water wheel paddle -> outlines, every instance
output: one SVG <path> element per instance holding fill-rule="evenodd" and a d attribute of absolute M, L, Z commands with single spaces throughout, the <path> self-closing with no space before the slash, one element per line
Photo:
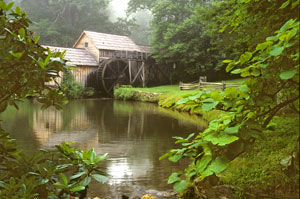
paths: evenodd
<path fill-rule="evenodd" d="M 100 85 L 103 91 L 110 96 L 113 96 L 113 90 L 114 86 L 118 84 L 121 85 L 125 85 L 130 84 L 129 75 L 129 67 L 128 60 L 126 60 L 118 58 L 113 58 L 111 59 L 103 60 L 100 64 L 98 68 L 98 78 L 99 76 Z"/>

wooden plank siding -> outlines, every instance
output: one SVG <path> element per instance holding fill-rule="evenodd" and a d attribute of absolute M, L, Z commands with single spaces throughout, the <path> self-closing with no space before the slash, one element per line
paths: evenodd
<path fill-rule="evenodd" d="M 82 34 L 82 35 L 77 42 L 73 47 L 76 48 L 84 48 L 94 57 L 97 62 L 99 62 L 100 56 L 99 51 L 94 42 L 88 37 L 87 36 L 86 34 Z M 86 47 L 86 42 L 88 45 L 88 47 Z"/>
<path fill-rule="evenodd" d="M 86 87 L 92 87 L 95 80 L 96 73 L 98 68 L 94 66 L 77 66 L 76 68 L 71 70 L 72 73 L 75 81 L 80 83 Z M 63 75 L 62 71 L 59 78 L 57 78 L 53 81 L 46 83 L 46 85 L 53 86 L 55 87 L 56 86 L 55 81 L 58 82 L 60 85 Z M 93 83 L 91 83 L 92 81 Z"/>
<path fill-rule="evenodd" d="M 54 52 L 56 51 L 61 52 L 65 51 L 65 57 L 63 57 L 67 60 L 67 64 L 71 66 L 76 67 L 70 71 L 72 72 L 75 81 L 80 83 L 85 86 L 92 87 L 95 82 L 95 74 L 98 68 L 98 63 L 94 58 L 86 49 L 78 48 L 67 48 L 48 46 L 44 46 Z M 49 83 L 46 85 L 55 86 L 55 81 L 60 84 L 61 82 L 61 77 L 62 79 L 64 73 L 60 72 L 60 77 Z M 88 82 L 92 82 L 92 84 L 90 83 Z"/>
<path fill-rule="evenodd" d="M 94 74 L 97 72 L 97 67 L 87 66 L 78 66 L 77 68 L 71 71 L 73 75 L 76 82 L 78 82 L 87 87 L 88 85 L 89 87 L 92 86 L 87 82 L 94 81 L 89 78 L 94 78 L 93 75 Z"/>

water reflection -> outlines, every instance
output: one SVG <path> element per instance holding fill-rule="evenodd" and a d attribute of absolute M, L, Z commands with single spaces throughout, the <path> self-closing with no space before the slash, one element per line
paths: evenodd
<path fill-rule="evenodd" d="M 61 111 L 51 108 L 44 110 L 40 110 L 40 106 L 36 103 L 31 101 L 21 104 L 20 111 L 16 111 L 10 108 L 4 113 L 0 117 L 3 121 L 4 127 L 10 133 L 12 137 L 17 139 L 21 147 L 28 151 L 32 151 L 40 149 L 48 149 L 64 141 L 75 142 L 78 147 L 85 148 L 94 148 L 98 154 L 109 153 L 109 158 L 104 164 L 110 177 L 108 185 L 102 185 L 101 188 L 96 185 L 92 185 L 92 193 L 96 194 L 107 195 L 117 191 L 124 192 L 129 186 L 140 185 L 147 187 L 149 189 L 156 189 L 161 190 L 170 188 L 164 180 L 170 173 L 177 170 L 184 165 L 174 164 L 168 161 L 158 161 L 158 157 L 174 146 L 171 136 L 186 136 L 190 133 L 200 131 L 206 124 L 206 122 L 196 117 L 159 108 L 155 104 L 132 102 L 127 102 L 108 100 L 79 100 L 77 101 L 72 101 Z"/>

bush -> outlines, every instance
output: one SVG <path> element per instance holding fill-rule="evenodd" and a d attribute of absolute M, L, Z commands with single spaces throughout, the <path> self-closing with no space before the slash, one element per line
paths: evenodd
<path fill-rule="evenodd" d="M 93 96 L 95 92 L 94 90 L 95 89 L 90 87 L 86 88 L 81 84 L 80 83 L 75 81 L 74 78 L 74 77 L 70 69 L 68 68 L 64 70 L 64 71 L 61 84 L 60 83 L 60 88 L 67 97 L 69 99 L 76 99 Z"/>
<path fill-rule="evenodd" d="M 17 148 L 16 140 L 10 138 L 6 132 L 1 127 L 0 121 L 0 199 L 12 199 L 23 198 L 30 199 L 34 198 L 47 199 L 63 199 L 75 196 L 85 197 L 87 188 L 92 178 L 102 183 L 108 180 L 99 169 L 98 164 L 106 158 L 106 155 L 96 156 L 94 149 L 81 151 L 74 148 L 69 144 L 65 143 L 56 147 L 56 150 L 42 152 L 34 154 L 26 154 Z M 13 3 L 6 4 L 3 0 L 0 0 L 0 95 L 0 113 L 4 112 L 8 105 L 12 105 L 18 108 L 16 103 L 27 97 L 35 97 L 38 101 L 42 103 L 42 108 L 53 106 L 60 108 L 67 102 L 66 99 L 60 90 L 53 88 L 45 83 L 57 78 L 59 74 L 66 66 L 62 53 L 48 51 L 37 44 L 39 37 L 33 37 L 32 32 L 28 29 L 30 21 L 18 6 L 13 12 Z M 68 84 L 64 81 L 65 88 L 74 88 L 81 91 L 81 87 L 73 83 Z M 65 79 L 73 80 L 70 73 L 66 72 Z"/>
<path fill-rule="evenodd" d="M 0 198 L 4 199 L 19 198 L 25 198 L 27 199 L 38 198 L 42 199 L 49 198 L 53 199 L 58 198 L 68 198 L 71 196 L 76 196 L 85 197 L 87 192 L 88 186 L 92 178 L 104 184 L 107 180 L 107 177 L 100 170 L 99 163 L 103 161 L 106 157 L 106 154 L 101 156 L 96 156 L 94 149 L 81 151 L 72 147 L 70 143 L 66 143 L 56 146 L 56 150 L 48 151 L 43 151 L 39 153 L 28 155 L 17 149 L 17 145 L 15 141 L 9 137 L 7 133 L 0 129 Z"/>

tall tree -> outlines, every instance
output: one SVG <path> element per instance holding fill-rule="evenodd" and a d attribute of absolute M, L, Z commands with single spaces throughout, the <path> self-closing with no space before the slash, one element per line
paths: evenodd
<path fill-rule="evenodd" d="M 142 45 L 149 45 L 151 36 L 152 30 L 150 26 L 150 22 L 152 18 L 151 12 L 147 10 L 141 10 L 134 13 L 129 16 L 132 17 L 135 21 L 136 25 L 137 24 L 132 31 L 130 36 L 133 40 L 136 43 Z"/>
<path fill-rule="evenodd" d="M 22 6 L 33 22 L 32 26 L 31 28 L 41 36 L 41 43 L 49 45 L 55 45 L 71 47 L 84 29 L 108 33 L 119 34 L 130 34 L 130 28 L 132 24 L 126 20 L 120 20 L 114 23 L 109 20 L 109 14 L 107 8 L 108 8 L 109 0 L 88 0 L 84 1 L 80 0 L 22 0 Z"/>
<path fill-rule="evenodd" d="M 232 1 L 231 9 L 224 16 L 226 26 L 219 25 L 220 39 L 226 38 L 229 33 L 234 34 L 230 41 L 244 45 L 243 52 L 235 61 L 229 59 L 222 61 L 227 64 L 226 70 L 234 74 L 239 74 L 243 77 L 251 77 L 238 88 L 229 88 L 222 92 L 201 92 L 197 95 L 180 100 L 176 105 L 188 104 L 193 107 L 191 111 L 198 112 L 216 109 L 224 111 L 215 120 L 211 121 L 208 127 L 204 132 L 200 132 L 193 140 L 189 141 L 192 135 L 185 139 L 179 137 L 177 143 L 183 144 L 180 149 L 172 150 L 164 156 L 175 162 L 184 157 L 189 157 L 192 161 L 184 173 L 173 173 L 169 179 L 169 183 L 174 183 L 174 188 L 180 191 L 185 189 L 196 181 L 200 181 L 209 176 L 218 175 L 227 168 L 230 162 L 248 149 L 252 145 L 256 138 L 269 135 L 265 130 L 276 124 L 271 123 L 273 117 L 284 108 L 290 112 L 299 112 L 299 18 L 298 14 L 299 6 L 299 1 L 268 1 L 247 0 L 243 1 Z M 291 160 L 297 161 L 294 157 L 287 154 Z M 299 149 L 295 147 L 293 152 L 297 153 Z M 254 30 L 259 28 L 264 31 L 259 32 Z M 266 18 L 265 13 L 271 14 Z M 180 178 L 184 176 L 184 181 Z M 225 44 L 221 44 L 218 48 Z"/>

